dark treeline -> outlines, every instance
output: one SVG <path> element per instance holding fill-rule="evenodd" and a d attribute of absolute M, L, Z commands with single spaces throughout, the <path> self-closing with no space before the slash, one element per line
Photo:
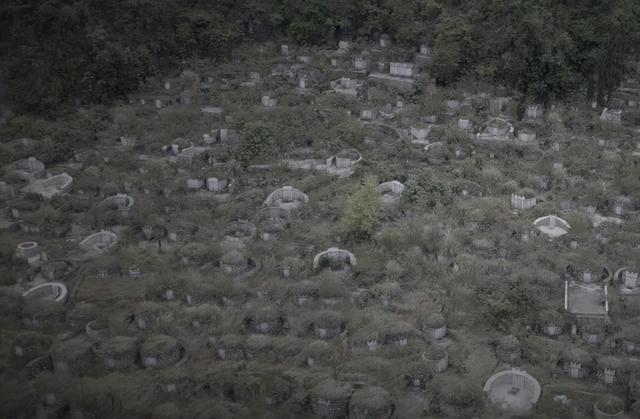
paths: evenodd
<path fill-rule="evenodd" d="M 440 85 L 449 85 L 466 78 L 477 79 L 513 88 L 527 96 L 545 102 L 581 88 L 586 89 L 587 100 L 596 99 L 604 104 L 609 93 L 618 86 L 627 70 L 625 61 L 637 49 L 640 38 L 640 2 L 636 0 L 305 0 L 3 0 L 0 4 L 0 68 L 19 111 L 48 112 L 77 100 L 84 102 L 104 102 L 136 89 L 147 77 L 168 71 L 195 58 L 224 59 L 240 41 L 258 41 L 286 37 L 299 44 L 332 44 L 343 38 L 374 38 L 383 33 L 389 34 L 397 44 L 414 48 L 423 41 L 433 46 L 434 59 L 431 74 Z"/>

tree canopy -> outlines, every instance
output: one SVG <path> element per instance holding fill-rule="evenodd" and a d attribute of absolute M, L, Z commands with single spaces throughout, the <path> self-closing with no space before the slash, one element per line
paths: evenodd
<path fill-rule="evenodd" d="M 19 111 L 46 112 L 77 102 L 106 102 L 134 90 L 150 76 L 165 73 L 192 59 L 223 60 L 239 42 L 288 38 L 297 44 L 332 45 L 341 39 L 373 39 L 386 32 L 397 44 L 415 49 L 421 42 L 432 46 L 434 54 L 432 73 L 438 84 L 448 85 L 470 78 L 502 84 L 545 103 L 584 87 L 588 100 L 596 99 L 602 104 L 623 79 L 629 55 L 637 52 L 640 39 L 640 4 L 636 0 L 576 1 L 540 0 L 311 0 L 304 2 L 289 0 L 250 0 L 246 2 L 193 0 L 5 0 L 0 5 L 0 56 L 4 64 L 0 76 L 7 84 Z"/>

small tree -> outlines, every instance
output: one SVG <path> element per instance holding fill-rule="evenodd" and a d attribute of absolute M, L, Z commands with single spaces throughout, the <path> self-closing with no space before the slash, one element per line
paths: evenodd
<path fill-rule="evenodd" d="M 347 207 L 343 221 L 343 227 L 347 234 L 361 238 L 370 237 L 377 220 L 377 213 L 379 205 L 378 196 L 376 189 L 376 180 L 372 177 L 368 177 L 361 188 L 352 196 Z"/>

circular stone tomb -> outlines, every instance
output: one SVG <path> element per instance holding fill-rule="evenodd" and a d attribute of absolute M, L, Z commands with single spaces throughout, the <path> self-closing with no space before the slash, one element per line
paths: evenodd
<path fill-rule="evenodd" d="M 66 300 L 68 292 L 66 287 L 63 283 L 53 282 L 46 282 L 48 283 L 41 284 L 28 290 L 23 293 L 23 297 L 26 299 L 43 300 L 57 302 L 63 302 Z"/>
<path fill-rule="evenodd" d="M 262 207 L 270 207 L 274 206 L 283 208 L 289 211 L 296 211 L 309 202 L 309 197 L 299 190 L 290 186 L 283 186 L 283 187 L 272 192 L 265 200 Z"/>
<path fill-rule="evenodd" d="M 317 254 L 314 258 L 313 265 L 313 269 L 317 270 L 323 267 L 330 266 L 332 267 L 340 265 L 349 266 L 354 269 L 357 265 L 357 261 L 354 255 L 349 251 L 333 247 Z"/>
<path fill-rule="evenodd" d="M 71 186 L 73 182 L 73 178 L 66 173 L 63 173 L 44 179 L 35 180 L 22 190 L 25 192 L 34 193 L 46 199 L 50 199 L 68 190 Z"/>
<path fill-rule="evenodd" d="M 624 419 L 624 401 L 617 397 L 609 395 L 605 395 L 598 400 L 594 405 L 594 416 L 598 419 Z"/>
<path fill-rule="evenodd" d="M 516 414 L 527 414 L 539 399 L 541 390 L 540 385 L 536 379 L 525 372 L 517 369 L 513 369 L 500 372 L 492 376 L 485 382 L 484 389 L 488 396 L 490 402 L 503 410 L 511 411 Z"/>
<path fill-rule="evenodd" d="M 103 230 L 103 231 L 92 234 L 81 241 L 79 244 L 82 249 L 88 252 L 94 252 L 101 253 L 113 247 L 117 244 L 118 240 L 118 236 L 114 233 L 107 231 Z"/>
<path fill-rule="evenodd" d="M 185 351 L 182 345 L 175 338 L 165 335 L 155 335 L 148 338 L 140 347 L 140 357 L 145 368 L 166 368 L 177 364 L 183 356 Z"/>
<path fill-rule="evenodd" d="M 570 224 L 561 218 L 554 215 L 549 215 L 547 216 L 541 217 L 535 220 L 533 224 L 536 228 L 546 235 L 552 238 L 559 237 L 569 232 L 570 228 Z"/>

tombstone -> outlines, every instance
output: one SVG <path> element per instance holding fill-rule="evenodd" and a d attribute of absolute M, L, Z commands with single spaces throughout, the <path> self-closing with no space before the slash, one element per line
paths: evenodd
<path fill-rule="evenodd" d="M 447 100 L 446 103 L 446 107 L 451 111 L 456 111 L 460 108 L 461 104 L 460 101 L 456 100 Z"/>
<path fill-rule="evenodd" d="M 604 368 L 603 378 L 603 382 L 606 384 L 610 385 L 614 383 L 616 370 L 608 368 Z"/>
<path fill-rule="evenodd" d="M 0 200 L 6 200 L 10 199 L 15 196 L 15 191 L 13 187 L 9 185 L 4 182 L 0 182 Z"/>
<path fill-rule="evenodd" d="M 539 106 L 537 105 L 528 105 L 526 109 L 526 115 L 527 117 L 532 119 L 536 119 L 542 116 L 542 112 Z"/>
<path fill-rule="evenodd" d="M 430 131 L 430 127 L 419 127 L 411 126 L 410 129 L 410 134 L 415 140 L 423 142 L 427 140 Z"/>
<path fill-rule="evenodd" d="M 162 108 L 162 101 L 159 99 L 155 99 L 154 101 L 154 105 L 156 109 L 158 109 Z"/>
<path fill-rule="evenodd" d="M 299 88 L 302 89 L 306 89 L 307 87 L 307 85 L 306 78 L 303 77 L 299 79 Z"/>
<path fill-rule="evenodd" d="M 463 130 L 468 131 L 472 129 L 471 121 L 467 119 L 459 119 L 458 122 L 458 127 Z"/>
<path fill-rule="evenodd" d="M 388 35 L 384 34 L 380 36 L 379 43 L 380 47 L 385 48 L 387 48 L 391 46 L 391 39 Z"/>
<path fill-rule="evenodd" d="M 634 289 L 640 285 L 638 279 L 639 275 L 635 272 L 626 271 L 623 273 L 624 285 L 627 288 Z"/>
<path fill-rule="evenodd" d="M 263 106 L 271 108 L 271 107 L 275 107 L 277 103 L 277 99 L 271 97 L 267 95 L 263 96 L 262 95 L 261 102 Z"/>
<path fill-rule="evenodd" d="M 614 110 L 606 108 L 604 108 L 600 116 L 600 120 L 606 122 L 608 122 L 612 124 L 617 126 L 621 124 L 621 119 L 622 111 L 620 110 Z"/>
<path fill-rule="evenodd" d="M 284 44 L 282 44 L 280 48 L 281 52 L 282 55 L 288 56 L 289 54 L 289 49 L 288 45 Z"/>
<path fill-rule="evenodd" d="M 523 142 L 531 142 L 535 140 L 536 136 L 535 132 L 527 131 L 520 131 L 518 134 L 518 140 L 522 141 Z"/>
<path fill-rule="evenodd" d="M 221 128 L 218 133 L 220 142 L 224 142 L 222 143 L 229 141 L 230 137 L 230 130 L 226 128 Z"/>
<path fill-rule="evenodd" d="M 374 118 L 374 111 L 370 110 L 362 110 L 360 113 L 360 118 L 363 120 L 373 120 Z"/>
<path fill-rule="evenodd" d="M 165 90 L 170 90 L 171 88 L 171 83 L 170 81 L 166 81 L 165 80 L 164 85 Z"/>
<path fill-rule="evenodd" d="M 499 114 L 502 113 L 504 106 L 504 102 L 505 102 L 504 98 L 495 98 L 490 100 L 489 104 L 490 112 L 495 114 Z"/>
<path fill-rule="evenodd" d="M 222 192 L 226 189 L 227 185 L 227 181 L 225 180 L 220 180 L 214 177 L 207 179 L 207 189 L 212 192 L 216 192 L 218 193 Z"/>
<path fill-rule="evenodd" d="M 394 76 L 405 77 L 413 77 L 413 63 L 393 62 L 389 62 L 389 70 L 390 74 Z"/>
<path fill-rule="evenodd" d="M 570 362 L 569 365 L 569 376 L 574 379 L 582 378 L 581 377 L 581 365 L 578 363 L 574 362 Z"/>
<path fill-rule="evenodd" d="M 203 183 L 202 179 L 198 179 L 192 178 L 191 179 L 187 179 L 187 188 L 194 190 L 202 189 L 203 185 Z"/>
<path fill-rule="evenodd" d="M 157 365 L 157 358 L 153 356 L 149 356 L 144 358 L 144 365 L 147 367 L 156 367 Z"/>
<path fill-rule="evenodd" d="M 340 81 L 340 84 L 343 88 L 348 89 L 355 89 L 357 86 L 357 80 L 351 79 L 346 77 L 342 77 Z"/>
<path fill-rule="evenodd" d="M 207 106 L 200 109 L 203 114 L 212 118 L 221 119 L 224 114 L 223 110 L 221 107 L 211 106 Z"/>
<path fill-rule="evenodd" d="M 365 70 L 367 69 L 369 65 L 369 61 L 363 57 L 359 56 L 354 58 L 353 64 L 355 69 L 358 70 Z"/>
<path fill-rule="evenodd" d="M 544 327 L 544 331 L 547 336 L 556 336 L 562 333 L 562 328 L 557 325 L 553 324 L 549 324 Z"/>
<path fill-rule="evenodd" d="M 179 99 L 180 103 L 188 106 L 192 104 L 192 99 L 191 94 L 187 93 L 183 93 Z"/>

